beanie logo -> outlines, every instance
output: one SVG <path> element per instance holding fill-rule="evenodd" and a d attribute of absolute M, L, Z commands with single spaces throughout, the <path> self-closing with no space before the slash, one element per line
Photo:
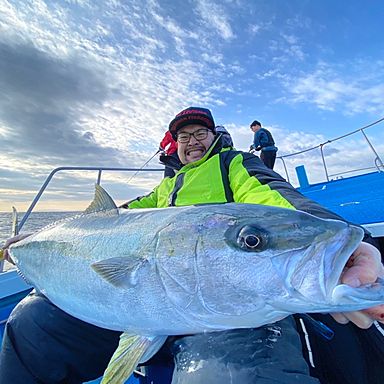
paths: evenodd
<path fill-rule="evenodd" d="M 197 115 L 203 114 L 207 116 L 208 116 L 208 112 L 202 109 L 186 109 L 177 114 L 176 117 L 181 117 L 179 116 L 194 114 L 199 114 Z"/>
<path fill-rule="evenodd" d="M 213 118 L 210 110 L 204 108 L 194 107 L 189 107 L 176 115 L 174 119 L 170 122 L 169 127 L 169 131 L 171 131 L 174 139 L 176 135 L 176 131 L 186 125 L 191 124 L 200 124 L 205 126 L 209 129 L 215 132 L 215 127 Z"/>
<path fill-rule="evenodd" d="M 197 121 L 197 120 L 206 124 L 207 127 L 209 128 L 213 127 L 213 125 L 211 119 L 207 117 L 199 115 L 200 116 L 192 115 L 186 116 L 182 116 L 183 117 L 173 124 L 181 124 L 189 120 Z M 181 117 L 180 116 L 176 116 L 179 117 Z"/>

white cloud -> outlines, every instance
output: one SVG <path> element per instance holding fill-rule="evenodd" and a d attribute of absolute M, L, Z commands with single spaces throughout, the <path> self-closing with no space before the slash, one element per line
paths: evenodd
<path fill-rule="evenodd" d="M 235 37 L 230 24 L 229 17 L 226 13 L 223 7 L 216 3 L 210 0 L 197 0 L 197 10 L 200 16 L 204 21 L 207 28 L 211 28 L 217 32 L 224 40 L 230 40 Z"/>
<path fill-rule="evenodd" d="M 384 72 L 379 66 L 367 79 L 363 69 L 359 74 L 352 73 L 346 68 L 331 69 L 327 64 L 320 63 L 314 72 L 305 74 L 297 77 L 283 80 L 289 93 L 292 95 L 289 100 L 294 103 L 304 103 L 313 104 L 320 109 L 332 111 L 341 109 L 345 115 L 350 115 L 365 112 L 369 112 L 373 114 L 378 114 L 382 113 L 382 106 L 384 102 L 384 86 L 381 82 Z"/>
<path fill-rule="evenodd" d="M 161 7 L 154 1 L 150 1 L 152 15 L 154 19 L 161 27 L 165 29 L 174 40 L 176 49 L 181 56 L 185 56 L 189 53 L 186 47 L 188 40 L 198 40 L 198 33 L 191 31 L 186 30 L 176 23 L 170 16 L 164 17 L 160 15 Z"/>
<path fill-rule="evenodd" d="M 257 24 L 252 24 L 248 26 L 249 30 L 249 31 L 252 36 L 256 35 L 262 30 L 262 26 Z"/>
<path fill-rule="evenodd" d="M 219 53 L 203 53 L 202 56 L 203 59 L 207 62 L 223 66 L 224 64 L 222 63 L 223 59 L 223 55 Z"/>
<path fill-rule="evenodd" d="M 154 33 L 155 23 L 150 13 L 143 12 L 135 24 L 121 16 L 124 12 L 121 3 L 99 5 L 105 9 L 90 9 L 95 12 L 100 12 L 100 19 L 89 20 L 78 18 L 81 12 L 50 5 L 38 0 L 30 4 L 1 4 L 0 26 L 2 34 L 0 66 L 2 70 L 0 80 L 4 97 L 0 97 L 1 110 L 0 117 L 1 134 L 6 138 L 0 144 L 10 149 L 2 160 L 2 167 L 10 167 L 15 171 L 36 176 L 34 168 L 46 174 L 54 167 L 65 164 L 100 164 L 112 166 L 141 166 L 150 155 L 154 153 L 171 117 L 181 109 L 193 104 L 220 104 L 221 100 L 207 91 L 200 94 L 198 88 L 204 83 L 202 65 L 189 59 L 173 59 L 163 55 L 167 47 L 167 39 L 157 39 Z M 167 34 L 185 39 L 196 40 L 196 34 L 185 32 L 170 19 L 165 23 Z M 20 152 L 29 157 L 28 163 L 19 160 Z M 72 2 L 75 7 L 88 5 L 86 3 Z M 103 17 L 110 18 L 107 25 Z M 115 35 L 122 34 L 117 42 Z M 22 188 L 32 188 L 30 183 Z"/>

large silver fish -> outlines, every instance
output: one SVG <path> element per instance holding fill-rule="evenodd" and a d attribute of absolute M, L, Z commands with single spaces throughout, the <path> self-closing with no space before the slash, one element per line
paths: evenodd
<path fill-rule="evenodd" d="M 119 210 L 102 187 L 97 187 L 94 201 L 82 215 L 56 223 L 11 246 L 10 253 L 21 273 L 40 291 L 59 307 L 75 317 L 98 326 L 125 332 L 104 376 L 104 383 L 122 383 L 131 373 L 139 361 L 145 361 L 159 349 L 168 335 L 188 334 L 237 328 L 251 328 L 274 322 L 294 313 L 353 311 L 384 303 L 384 288 L 380 283 L 354 288 L 339 283 L 339 278 L 348 258 L 363 238 L 363 229 L 341 221 L 321 219 L 300 211 L 259 205 L 236 203 L 151 209 Z"/>

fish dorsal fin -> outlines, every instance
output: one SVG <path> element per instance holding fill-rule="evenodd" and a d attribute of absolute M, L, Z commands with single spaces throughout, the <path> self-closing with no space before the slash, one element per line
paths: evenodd
<path fill-rule="evenodd" d="M 110 361 L 102 379 L 101 384 L 124 383 L 129 378 L 139 362 L 143 362 L 148 360 L 151 357 L 159 350 L 166 340 L 167 336 L 146 337 L 142 336 L 134 335 L 124 332 L 120 337 L 119 344 Z"/>
<path fill-rule="evenodd" d="M 88 214 L 97 212 L 102 211 L 106 211 L 113 210 L 117 212 L 117 207 L 112 198 L 99 184 L 95 184 L 95 194 L 94 199 L 88 207 L 84 212 L 84 214 Z"/>
<path fill-rule="evenodd" d="M 120 288 L 129 288 L 135 286 L 138 282 L 140 271 L 148 266 L 148 261 L 143 258 L 136 258 L 134 259 L 126 257 L 115 257 L 93 263 L 91 266 L 101 277 L 114 286 Z"/>

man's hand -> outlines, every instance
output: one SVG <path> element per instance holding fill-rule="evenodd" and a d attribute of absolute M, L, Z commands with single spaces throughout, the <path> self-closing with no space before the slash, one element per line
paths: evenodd
<path fill-rule="evenodd" d="M 12 244 L 22 240 L 27 237 L 31 235 L 31 233 L 22 233 L 24 234 L 20 234 L 8 239 L 2 248 L 3 252 L 3 259 L 13 264 L 15 264 L 14 263 L 11 258 L 8 251 L 9 246 Z"/>
<path fill-rule="evenodd" d="M 380 252 L 373 246 L 367 243 L 362 242 L 349 259 L 345 267 L 341 278 L 341 282 L 353 287 L 357 287 L 364 284 L 374 283 L 378 277 L 384 277 L 384 268 L 381 259 Z M 372 324 L 374 320 L 384 322 L 384 305 L 380 305 L 375 307 L 360 311 L 337 313 L 331 314 L 336 321 L 342 324 L 346 324 L 350 321 L 359 327 L 365 329 L 369 328 Z"/>

